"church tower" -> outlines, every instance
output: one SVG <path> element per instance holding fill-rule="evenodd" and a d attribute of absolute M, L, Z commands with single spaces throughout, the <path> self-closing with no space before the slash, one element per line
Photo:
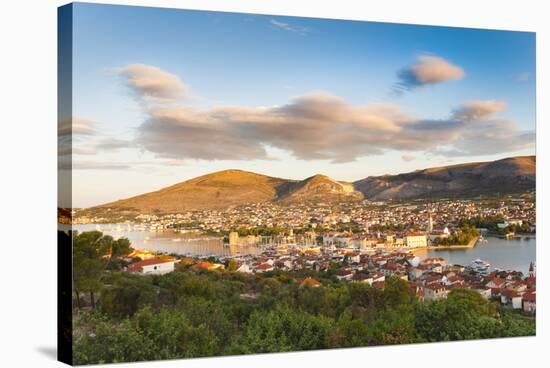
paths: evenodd
<path fill-rule="evenodd" d="M 535 267 L 533 263 L 534 262 L 530 262 L 529 271 L 529 277 L 535 277 Z"/>
<path fill-rule="evenodd" d="M 431 214 L 429 216 L 427 227 L 427 231 L 428 233 L 432 233 L 433 231 L 433 220 Z"/>

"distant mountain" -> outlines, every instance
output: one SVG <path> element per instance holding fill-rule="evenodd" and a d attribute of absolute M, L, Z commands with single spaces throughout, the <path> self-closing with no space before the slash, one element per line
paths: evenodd
<path fill-rule="evenodd" d="M 172 213 L 192 210 L 219 209 L 253 203 L 276 203 L 285 204 L 309 202 L 320 203 L 329 203 L 367 199 L 400 199 L 442 197 L 467 197 L 481 194 L 514 193 L 535 189 L 535 173 L 536 161 L 535 156 L 526 156 L 505 159 L 491 162 L 471 163 L 420 170 L 405 174 L 370 177 L 351 183 L 337 181 L 324 175 L 316 175 L 300 181 L 277 178 L 240 170 L 226 170 L 198 177 L 163 189 L 84 210 L 83 214 L 104 214 L 111 211 L 118 213 Z"/>
<path fill-rule="evenodd" d="M 368 177 L 353 183 L 356 190 L 360 191 L 366 198 L 383 200 L 440 197 L 469 197 L 477 195 L 516 193 L 535 189 L 536 183 L 536 156 L 522 156 L 487 162 L 470 163 L 426 169 L 398 175 L 389 175 L 374 177 Z"/>

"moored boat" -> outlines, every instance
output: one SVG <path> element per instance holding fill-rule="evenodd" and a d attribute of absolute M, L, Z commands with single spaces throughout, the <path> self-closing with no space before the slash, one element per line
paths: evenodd
<path fill-rule="evenodd" d="M 480 259 L 476 259 L 471 262 L 470 267 L 474 272 L 482 274 L 487 274 L 490 267 L 490 264 L 486 261 Z"/>

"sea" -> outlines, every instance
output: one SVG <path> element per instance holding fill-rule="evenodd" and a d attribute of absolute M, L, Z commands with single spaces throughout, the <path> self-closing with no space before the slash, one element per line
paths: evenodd
<path fill-rule="evenodd" d="M 80 224 L 73 226 L 73 229 L 79 232 L 97 230 L 116 239 L 122 237 L 128 238 L 135 249 L 145 249 L 156 252 L 186 256 L 231 256 L 253 254 L 258 254 L 262 252 L 262 248 L 258 246 L 230 246 L 223 243 L 222 237 L 212 237 L 193 232 L 181 233 L 173 230 L 155 231 L 139 230 L 127 224 Z"/>
<path fill-rule="evenodd" d="M 527 275 L 531 261 L 536 264 L 536 237 L 520 237 L 509 239 L 510 240 L 496 237 L 485 237 L 486 242 L 480 241 L 472 248 L 450 249 L 451 250 L 444 249 L 420 251 L 414 253 L 421 258 L 441 257 L 445 259 L 447 263 L 465 265 L 469 265 L 472 260 L 479 259 L 489 262 L 491 266 L 491 270 L 498 268 L 504 270 L 513 270 L 520 271 Z"/>

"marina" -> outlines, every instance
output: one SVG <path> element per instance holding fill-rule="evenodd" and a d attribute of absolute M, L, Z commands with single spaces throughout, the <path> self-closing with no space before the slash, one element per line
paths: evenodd
<path fill-rule="evenodd" d="M 223 257 L 261 253 L 265 247 L 261 245 L 245 245 L 231 246 L 223 243 L 222 237 L 210 237 L 194 231 L 156 230 L 149 229 L 140 224 L 81 224 L 73 226 L 76 231 L 87 231 L 96 230 L 101 231 L 116 238 L 125 237 L 129 239 L 135 249 L 146 249 L 151 251 L 189 256 L 202 257 L 214 256 Z M 536 261 L 536 238 L 531 236 L 517 236 L 511 239 L 504 239 L 490 236 L 486 236 L 478 240 L 477 244 L 473 247 L 451 248 L 440 247 L 436 249 L 429 248 L 415 250 L 415 254 L 422 259 L 436 257 L 444 258 L 447 263 L 468 266 L 475 260 L 484 260 L 490 264 L 489 270 L 501 269 L 506 270 L 516 270 L 527 274 L 530 263 Z"/>

